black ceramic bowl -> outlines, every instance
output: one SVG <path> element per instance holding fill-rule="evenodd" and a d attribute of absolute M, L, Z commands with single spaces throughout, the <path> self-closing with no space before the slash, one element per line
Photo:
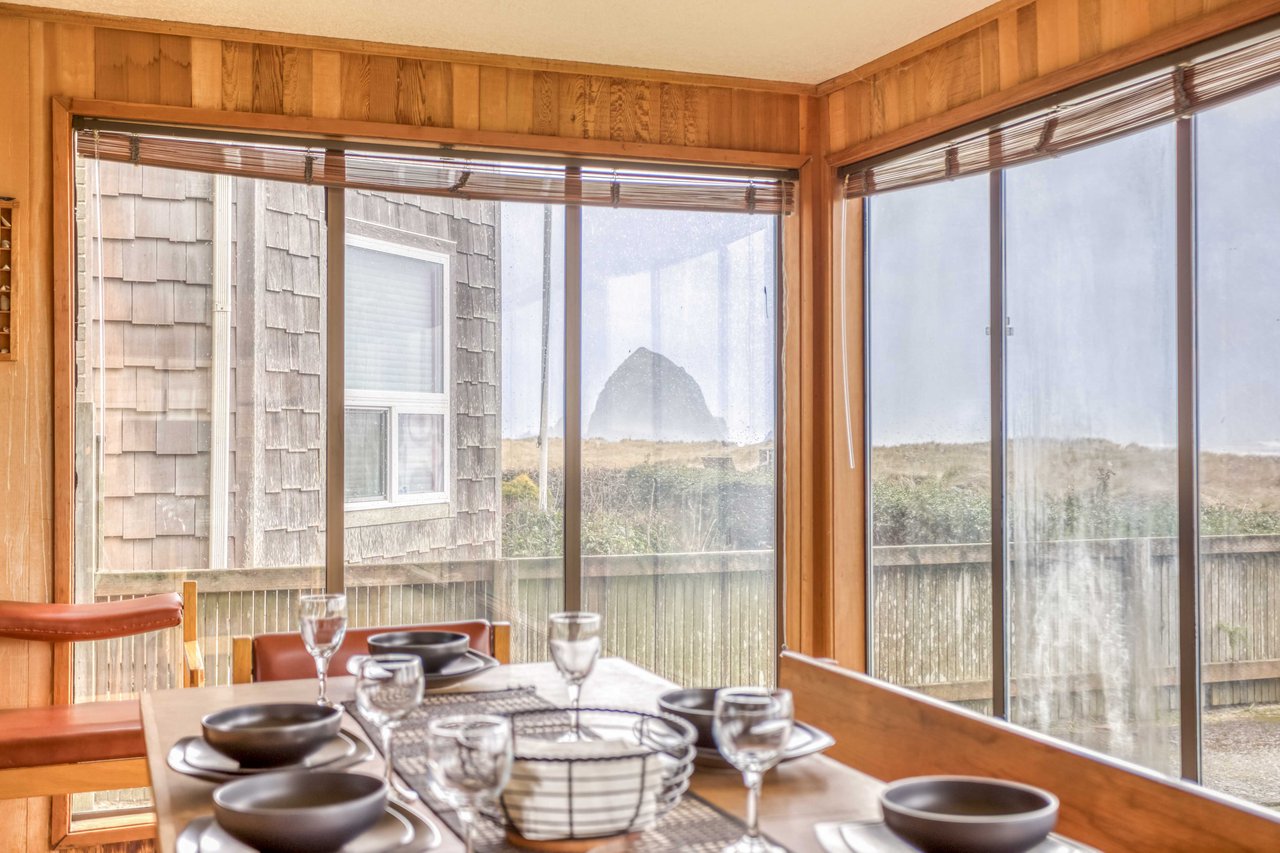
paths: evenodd
<path fill-rule="evenodd" d="M 929 776 L 898 780 L 885 788 L 880 797 L 885 823 L 897 835 L 927 853 L 1023 853 L 1043 841 L 1055 826 L 1059 807 L 1058 799 L 1044 790 L 1023 784 L 986 778 L 955 776 Z"/>
<path fill-rule="evenodd" d="M 451 663 L 465 654 L 469 647 L 470 639 L 466 634 L 456 632 L 434 631 L 407 631 L 383 633 L 371 636 L 368 640 L 368 646 L 371 654 L 412 654 L 421 658 L 424 674 L 438 673 Z"/>
<path fill-rule="evenodd" d="M 294 704 L 263 704 L 234 707 L 206 715 L 202 720 L 203 737 L 210 746 L 247 768 L 266 768 L 292 764 L 300 761 L 337 735 L 341 726 L 342 712 L 340 708 L 298 703 Z"/>
<path fill-rule="evenodd" d="M 696 747 L 716 749 L 713 731 L 714 707 L 717 688 L 694 688 L 668 692 L 659 697 L 658 703 L 661 711 L 685 720 L 695 727 L 697 734 Z"/>
<path fill-rule="evenodd" d="M 385 780 L 357 773 L 294 771 L 257 775 L 226 783 L 215 790 L 213 796 L 215 818 L 220 826 L 236 839 L 263 853 L 296 853 L 336 851 L 378 822 L 387 807 L 388 792 Z"/>

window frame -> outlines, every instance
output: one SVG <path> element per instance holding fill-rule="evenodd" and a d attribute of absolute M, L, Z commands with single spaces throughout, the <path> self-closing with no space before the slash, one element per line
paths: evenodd
<path fill-rule="evenodd" d="M 401 507 L 452 503 L 452 471 L 450 450 L 453 434 L 451 413 L 452 405 L 452 261 L 447 253 L 345 230 L 343 245 L 440 264 L 442 271 L 440 358 L 441 362 L 441 392 L 398 392 L 345 388 L 342 414 L 354 410 L 387 411 L 387 458 L 384 463 L 387 488 L 383 498 L 350 499 L 344 494 L 343 508 L 346 513 Z M 399 494 L 399 418 L 401 414 L 441 415 L 442 420 L 441 441 L 442 445 L 441 490 L 403 495 Z M 344 258 L 343 273 L 348 270 Z"/>
<path fill-rule="evenodd" d="M 1174 164 L 1167 177 L 1174 191 L 1175 217 L 1173 232 L 1174 275 L 1168 286 L 1175 296 L 1176 384 L 1177 573 L 1175 579 L 1176 609 L 1177 681 L 1180 777 L 1191 782 L 1202 783 L 1203 765 L 1201 753 L 1204 685 L 1201 675 L 1200 532 L 1198 357 L 1196 328 L 1198 312 L 1195 254 L 1196 112 L 1153 127 L 1167 127 L 1174 136 Z M 1007 490 L 1008 435 L 1007 340 L 1018 320 L 1007 314 L 1005 175 L 1021 163 L 988 171 L 990 232 L 989 333 L 990 458 L 992 614 L 992 661 L 991 698 L 994 717 L 1008 719 L 1012 699 L 1011 668 L 1009 513 Z M 871 366 L 870 340 L 872 335 L 870 209 L 871 194 L 841 200 L 846 221 L 856 222 L 859 264 L 834 284 L 839 290 L 860 289 L 861 302 L 856 310 L 864 331 L 861 369 L 863 418 L 862 450 L 865 497 L 861 508 L 864 524 L 861 559 L 865 615 L 863 640 L 870 672 L 875 653 L 874 592 L 874 508 L 872 499 Z"/>

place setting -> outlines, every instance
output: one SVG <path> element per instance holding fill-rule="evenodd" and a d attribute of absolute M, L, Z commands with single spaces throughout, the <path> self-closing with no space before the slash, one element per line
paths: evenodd
<path fill-rule="evenodd" d="M 415 705 L 408 693 L 396 691 L 390 668 L 415 669 L 408 656 L 376 656 L 360 666 L 355 700 L 346 706 L 387 755 L 394 744 L 388 779 L 395 796 L 406 796 L 398 775 L 466 845 L 469 851 L 542 850 L 546 851 L 781 850 L 748 826 L 690 791 L 700 735 L 692 722 L 678 715 L 581 704 L 582 688 L 601 654 L 602 618 L 592 612 L 553 613 L 548 622 L 548 652 L 569 693 L 569 704 L 559 707 L 528 686 L 480 693 L 456 692 L 428 695 Z M 748 774 L 762 773 L 782 758 L 792 733 L 790 699 L 786 692 L 751 688 L 717 693 L 721 740 L 731 749 L 732 765 Z"/>
<path fill-rule="evenodd" d="M 345 709 L 328 698 L 328 663 L 340 647 L 347 632 L 346 598 L 341 595 L 308 595 L 299 600 L 299 633 L 317 668 L 318 693 L 313 703 L 269 703 L 238 706 L 206 714 L 201 721 L 202 735 L 180 739 L 169 752 L 167 765 L 178 773 L 221 784 L 212 792 L 213 815 L 192 820 L 177 837 L 178 853 L 292 853 L 340 851 L 344 853 L 421 853 L 439 846 L 442 837 L 435 822 L 410 807 L 417 797 L 399 792 L 388 762 L 384 778 L 350 770 L 376 754 L 366 739 L 342 729 Z M 379 667 L 377 683 L 389 685 L 381 694 L 384 705 L 394 696 L 406 708 L 421 700 L 425 682 L 419 657 L 398 654 L 386 660 L 365 656 Z"/>
<path fill-rule="evenodd" d="M 901 779 L 889 784 L 879 795 L 882 819 L 819 823 L 814 828 L 819 841 L 828 853 L 1041 853 L 1097 853 L 1094 849 L 1053 832 L 1058 819 L 1059 801 L 1052 793 L 1030 785 L 992 778 L 961 776 L 926 776 Z"/>
<path fill-rule="evenodd" d="M 795 721 L 789 691 L 752 687 L 668 691 L 657 700 L 657 712 L 582 703 L 582 689 L 600 659 L 604 637 L 602 616 L 587 612 L 551 613 L 547 623 L 547 652 L 568 693 L 568 703 L 556 704 L 531 686 L 433 692 L 429 688 L 454 684 L 499 665 L 495 658 L 471 650 L 468 634 L 443 630 L 390 631 L 368 636 L 368 653 L 349 656 L 346 668 L 355 676 L 353 698 L 339 704 L 329 696 L 328 668 L 347 635 L 346 599 L 340 595 L 308 595 L 298 602 L 298 626 L 302 644 L 314 660 L 317 680 L 314 702 L 243 704 L 204 715 L 200 735 L 181 738 L 170 748 L 167 764 L 177 773 L 214 783 L 212 814 L 192 820 L 178 835 L 179 853 L 338 851 L 345 853 L 417 853 L 441 844 L 440 822 L 463 841 L 468 851 L 694 850 L 751 853 L 784 850 L 758 830 L 758 804 L 763 776 L 778 764 L 822 751 L 835 742 L 827 733 Z M 742 772 L 750 803 L 745 823 L 689 790 L 695 772 L 726 770 Z M 380 777 L 359 770 L 359 766 L 379 753 L 385 759 Z M 342 729 L 348 716 L 361 732 Z"/>

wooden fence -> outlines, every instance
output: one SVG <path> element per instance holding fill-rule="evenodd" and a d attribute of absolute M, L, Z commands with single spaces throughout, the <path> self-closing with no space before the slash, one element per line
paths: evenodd
<path fill-rule="evenodd" d="M 1169 537 L 1036 543 L 1011 549 L 1012 692 L 1015 698 L 1051 692 L 1062 705 L 1053 716 L 1078 719 L 1090 717 L 1108 683 L 1133 682 L 1161 687 L 1171 708 L 1177 684 L 1177 541 Z M 991 690 L 991 596 L 989 544 L 878 547 L 874 551 L 874 674 L 884 679 L 980 709 L 989 705 Z M 1202 674 L 1206 707 L 1280 702 L 1280 535 L 1204 537 L 1201 547 Z M 1094 609 L 1099 619 L 1131 622 L 1145 653 L 1127 655 L 1128 673 L 1099 672 L 1096 658 L 1084 653 L 1074 660 L 1055 657 L 1048 672 L 1044 661 L 1019 662 L 1019 629 L 1029 633 L 1045 622 L 1061 633 L 1081 627 L 1068 613 L 1030 613 L 1031 609 L 1062 601 L 1037 592 L 1051 584 L 1056 571 L 1063 575 L 1057 582 L 1069 586 L 1078 578 L 1082 599 L 1076 607 Z M 1058 638 L 1059 648 L 1088 648 L 1062 633 Z M 1036 673 L 1018 679 L 1019 670 Z"/>
<path fill-rule="evenodd" d="M 606 654 L 622 656 L 684 685 L 765 684 L 774 679 L 774 553 L 770 551 L 584 557 L 584 606 L 604 614 Z M 546 616 L 561 607 L 563 564 L 559 557 L 431 564 L 350 566 L 348 572 L 349 613 L 352 626 L 405 625 L 481 617 L 513 623 L 513 656 L 516 661 L 546 660 Z M 98 573 L 95 592 L 99 601 L 177 589 L 185 579 L 199 583 L 200 631 L 209 684 L 229 682 L 232 636 L 296 630 L 297 597 L 320 588 L 322 575 L 318 567 L 214 571 Z M 162 633 L 82 645 L 76 654 L 76 693 L 79 698 L 116 698 L 177 683 L 177 632 Z"/>

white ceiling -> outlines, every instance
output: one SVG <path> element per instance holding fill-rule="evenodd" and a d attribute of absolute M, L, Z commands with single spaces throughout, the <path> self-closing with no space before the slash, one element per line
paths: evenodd
<path fill-rule="evenodd" d="M 33 0 L 32 5 L 157 19 L 369 40 L 389 43 L 808 83 L 817 83 L 854 68 L 989 5 L 992 0 L 630 0 L 285 0 Z"/>

